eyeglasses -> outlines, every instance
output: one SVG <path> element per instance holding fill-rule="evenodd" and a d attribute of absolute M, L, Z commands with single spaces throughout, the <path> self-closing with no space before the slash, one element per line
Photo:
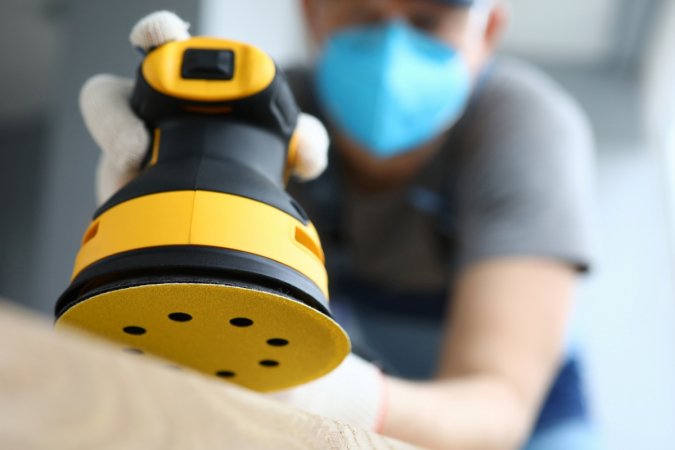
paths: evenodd
<path fill-rule="evenodd" d="M 430 0 L 323 0 L 322 5 L 333 24 L 340 26 L 354 26 L 384 22 L 395 19 L 407 20 L 410 24 L 423 31 L 433 34 L 445 27 L 452 26 L 462 26 L 468 15 L 468 9 L 463 7 L 456 7 L 443 5 Z"/>

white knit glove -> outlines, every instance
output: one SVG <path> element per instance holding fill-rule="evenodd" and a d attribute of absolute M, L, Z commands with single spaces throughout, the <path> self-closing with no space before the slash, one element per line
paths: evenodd
<path fill-rule="evenodd" d="M 139 167 L 150 145 L 150 135 L 145 125 L 135 114 L 129 105 L 134 81 L 108 74 L 101 74 L 90 78 L 83 86 L 80 93 L 80 109 L 86 125 L 91 135 L 102 151 L 97 171 L 97 202 L 102 203 L 138 174 Z M 304 181 L 318 177 L 327 166 L 328 134 L 319 120 L 310 115 L 301 112 L 296 130 L 298 146 L 292 172 L 295 177 Z M 172 12 L 160 11 L 143 18 L 132 30 L 130 40 L 133 45 L 146 51 L 170 41 L 189 39 L 188 25 Z"/>
<path fill-rule="evenodd" d="M 266 395 L 272 398 L 302 410 L 356 426 L 362 429 L 381 433 L 388 403 L 386 380 L 380 369 L 351 353 L 339 367 L 327 375 L 317 380 L 295 388 Z"/>

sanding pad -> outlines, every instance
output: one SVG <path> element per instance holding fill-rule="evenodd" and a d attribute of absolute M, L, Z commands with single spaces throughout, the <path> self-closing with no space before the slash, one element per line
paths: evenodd
<path fill-rule="evenodd" d="M 238 286 L 200 283 L 165 283 L 143 285 L 108 291 L 92 296 L 67 309 L 57 320 L 57 326 L 73 326 L 120 343 L 120 349 L 141 356 L 146 353 L 164 358 L 181 367 L 187 367 L 264 393 L 296 386 L 323 376 L 338 366 L 351 350 L 349 340 L 343 329 L 328 316 L 300 302 L 276 293 Z"/>

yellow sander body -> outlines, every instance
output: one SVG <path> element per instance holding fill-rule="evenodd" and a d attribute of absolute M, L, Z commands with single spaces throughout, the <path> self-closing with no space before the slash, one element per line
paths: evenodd
<path fill-rule="evenodd" d="M 200 37 L 167 43 L 149 52 L 139 70 L 131 105 L 152 131 L 153 141 L 140 174 L 99 208 L 83 237 L 70 285 L 56 304 L 57 327 L 76 326 L 117 342 L 121 350 L 141 355 L 147 353 L 167 359 L 175 366 L 191 368 L 263 392 L 292 387 L 315 379 L 333 370 L 350 351 L 349 338 L 331 317 L 328 305 L 328 283 L 319 236 L 303 210 L 284 190 L 297 152 L 295 130 L 299 112 L 285 79 L 270 57 L 255 47 L 232 41 Z"/>

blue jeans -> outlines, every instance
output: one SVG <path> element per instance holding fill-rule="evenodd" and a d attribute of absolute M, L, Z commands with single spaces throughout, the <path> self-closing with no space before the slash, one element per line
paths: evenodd
<path fill-rule="evenodd" d="M 602 449 L 598 434 L 595 428 L 586 420 L 569 420 L 555 425 L 546 430 L 534 433 L 523 450 L 598 450 Z"/>

